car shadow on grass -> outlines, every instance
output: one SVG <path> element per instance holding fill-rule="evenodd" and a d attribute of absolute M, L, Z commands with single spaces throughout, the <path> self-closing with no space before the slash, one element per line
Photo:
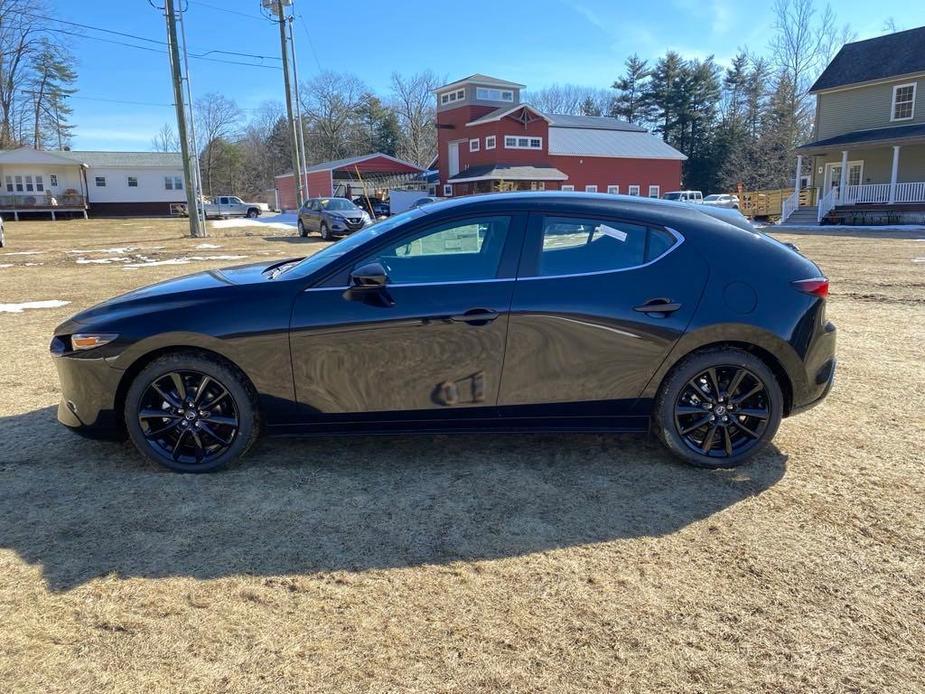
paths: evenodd
<path fill-rule="evenodd" d="M 41 566 L 50 589 L 67 590 L 99 576 L 144 577 L 185 576 L 206 579 L 237 575 L 290 575 L 332 571 L 355 571 L 507 557 L 577 545 L 670 534 L 771 488 L 785 473 L 787 458 L 771 445 L 750 464 L 733 471 L 708 471 L 677 464 L 660 446 L 642 436 L 571 435 L 370 437 L 261 440 L 245 461 L 221 473 L 197 476 L 168 473 L 142 461 L 129 444 L 83 440 L 55 423 L 55 409 L 50 407 L 0 419 L 0 439 L 6 444 L 0 455 L 0 548 L 14 550 L 24 561 Z"/>

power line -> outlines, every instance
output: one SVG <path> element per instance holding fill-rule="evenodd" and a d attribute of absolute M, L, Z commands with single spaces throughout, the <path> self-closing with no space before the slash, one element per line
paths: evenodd
<path fill-rule="evenodd" d="M 300 22 L 309 44 L 313 56 L 319 72 L 323 72 L 323 69 L 319 60 L 312 40 L 303 16 L 300 12 L 299 15 Z"/>
<path fill-rule="evenodd" d="M 266 21 L 264 17 L 225 8 L 207 3 L 200 0 L 189 0 L 190 3 L 193 4 L 234 15 L 245 17 L 262 21 Z"/>
<path fill-rule="evenodd" d="M 109 98 L 81 96 L 77 95 L 68 95 L 67 99 L 73 99 L 111 103 L 133 105 L 164 107 L 173 108 L 173 104 L 150 102 L 113 99 Z M 35 90 L 20 90 L 20 93 L 27 94 L 36 94 Z"/>

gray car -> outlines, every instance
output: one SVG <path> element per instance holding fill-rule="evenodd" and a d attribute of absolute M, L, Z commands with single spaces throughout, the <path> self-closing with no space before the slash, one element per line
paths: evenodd
<path fill-rule="evenodd" d="M 323 240 L 331 240 L 335 237 L 351 234 L 373 223 L 367 212 L 361 209 L 348 199 L 342 198 L 330 197 L 328 198 L 314 198 L 307 200 L 299 211 L 298 222 L 298 229 L 300 237 L 307 237 L 309 233 L 319 232 Z"/>

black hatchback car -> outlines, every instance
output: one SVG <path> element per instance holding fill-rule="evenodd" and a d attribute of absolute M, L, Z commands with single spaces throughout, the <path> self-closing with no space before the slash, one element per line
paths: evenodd
<path fill-rule="evenodd" d="M 835 371 L 835 327 L 825 318 L 828 283 L 817 266 L 791 248 L 707 208 L 611 195 L 524 193 L 454 199 L 406 212 L 356 233 L 308 257 L 199 273 L 137 290 L 80 313 L 57 328 L 51 346 L 63 387 L 59 421 L 85 432 L 126 432 L 145 457 L 179 471 L 204 473 L 241 457 L 259 434 L 393 432 L 644 431 L 651 427 L 674 454 L 695 466 L 724 467 L 741 464 L 772 439 L 782 418 L 807 409 L 828 394 Z"/>

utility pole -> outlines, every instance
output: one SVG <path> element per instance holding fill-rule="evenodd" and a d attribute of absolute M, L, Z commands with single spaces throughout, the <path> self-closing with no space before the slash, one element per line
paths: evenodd
<path fill-rule="evenodd" d="M 289 38 L 291 51 L 295 97 L 298 141 L 300 153 L 300 171 L 304 172 L 307 167 L 307 158 L 303 128 L 303 121 L 301 109 L 300 86 L 298 72 L 298 64 L 296 54 L 294 34 L 294 17 L 290 16 L 288 20 L 289 22 Z M 308 187 L 307 174 L 301 174 L 305 177 L 304 184 L 304 198 L 310 197 L 308 193 Z"/>
<path fill-rule="evenodd" d="M 206 229 L 200 226 L 194 179 L 190 163 L 190 150 L 187 132 L 186 113 L 182 83 L 179 47 L 176 26 L 176 17 L 174 5 L 174 0 L 165 0 L 165 14 L 167 26 L 174 96 L 177 118 L 178 135 L 180 142 L 183 165 L 191 237 L 196 238 L 205 237 Z"/>
<path fill-rule="evenodd" d="M 207 231 L 205 208 L 205 200 L 203 196 L 203 184 L 199 158 L 194 116 L 186 35 L 184 18 L 185 10 L 181 10 L 179 14 L 180 33 L 182 41 L 185 81 L 190 130 L 190 141 L 193 147 L 190 153 L 191 165 L 191 171 L 195 180 L 195 192 L 197 203 L 197 215 L 201 229 Z"/>
<path fill-rule="evenodd" d="M 297 124 L 294 116 L 292 99 L 292 95 L 288 56 L 286 43 L 287 39 L 286 33 L 286 17 L 283 9 L 285 0 L 275 0 L 275 12 L 278 16 L 282 62 L 283 66 L 284 85 L 286 96 L 287 113 L 289 120 L 292 148 L 292 159 L 297 208 L 301 208 L 303 203 L 302 172 L 300 168 Z M 290 0 L 285 4 L 292 4 Z"/>

